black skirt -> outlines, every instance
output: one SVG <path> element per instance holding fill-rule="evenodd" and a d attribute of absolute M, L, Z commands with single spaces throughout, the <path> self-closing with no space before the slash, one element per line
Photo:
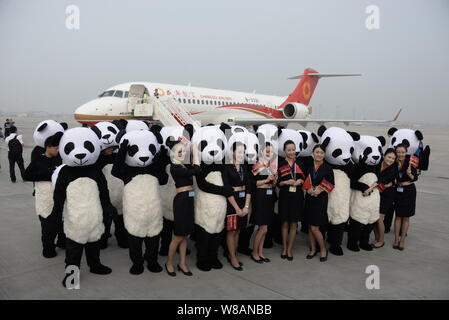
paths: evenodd
<path fill-rule="evenodd" d="M 189 197 L 189 191 L 184 191 L 186 192 L 177 193 L 173 201 L 174 219 L 174 224 L 173 231 L 174 235 L 179 236 L 186 236 L 192 234 L 194 230 L 194 197 Z"/>
<path fill-rule="evenodd" d="M 253 194 L 254 198 L 252 202 L 252 212 L 250 220 L 252 224 L 260 226 L 263 225 L 269 225 L 272 223 L 274 214 L 274 204 L 276 200 L 275 190 L 273 189 L 257 188 Z M 271 190 L 272 194 L 270 195 L 267 194 L 267 190 Z"/>
<path fill-rule="evenodd" d="M 306 193 L 305 198 L 305 221 L 308 225 L 315 226 L 326 226 L 329 222 L 327 211 L 328 203 L 328 195 L 326 192 L 322 192 L 321 194 L 316 197 L 310 195 Z"/>
<path fill-rule="evenodd" d="M 394 206 L 396 217 L 410 217 L 415 215 L 416 197 L 416 189 L 415 184 L 410 184 L 412 185 L 402 187 L 404 192 L 398 192 L 396 186 L 395 201 Z"/>
<path fill-rule="evenodd" d="M 389 215 L 393 213 L 394 209 L 394 204 L 396 188 L 393 186 L 386 189 L 382 192 L 380 194 L 380 207 L 379 212 L 380 214 Z"/>
<path fill-rule="evenodd" d="M 278 207 L 280 219 L 283 221 L 294 222 L 302 221 L 304 217 L 304 193 L 298 185 L 296 188 L 296 192 L 289 192 L 289 186 L 284 186 L 280 188 L 279 197 L 279 202 Z"/>
<path fill-rule="evenodd" d="M 244 197 L 240 198 L 240 192 L 234 192 L 234 197 L 237 203 L 237 204 L 240 208 L 244 208 L 246 200 L 246 191 Z M 245 228 L 247 224 L 248 216 L 243 216 L 245 217 L 238 217 L 237 224 L 237 229 L 240 230 Z M 236 214 L 234 207 L 228 201 L 227 204 L 227 211 L 226 215 L 231 215 Z M 225 225 L 226 227 L 226 223 L 225 221 Z"/>

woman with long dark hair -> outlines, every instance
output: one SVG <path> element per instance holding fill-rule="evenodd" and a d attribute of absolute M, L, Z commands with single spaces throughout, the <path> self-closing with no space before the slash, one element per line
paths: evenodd
<path fill-rule="evenodd" d="M 397 182 L 394 207 L 395 211 L 395 240 L 393 246 L 394 249 L 405 250 L 405 239 L 408 232 L 410 221 L 410 217 L 415 215 L 416 199 L 416 188 L 414 182 L 417 181 L 418 177 L 417 169 L 411 165 L 410 156 L 407 156 L 407 146 L 403 144 L 398 144 L 395 149 L 397 157 L 398 172 L 396 180 Z"/>
<path fill-rule="evenodd" d="M 306 173 L 307 177 L 304 184 L 304 189 L 307 191 L 305 199 L 305 216 L 306 222 L 309 226 L 309 238 L 310 242 L 309 247 L 309 252 L 306 258 L 311 260 L 317 253 L 317 245 L 319 246 L 320 256 L 320 261 L 323 262 L 327 260 L 328 253 L 323 236 L 320 230 L 320 226 L 326 226 L 328 222 L 327 208 L 328 204 L 328 194 L 334 189 L 334 176 L 332 168 L 324 160 L 325 152 L 322 146 L 318 144 L 313 149 L 313 156 L 314 160 L 310 165 Z"/>
<path fill-rule="evenodd" d="M 278 178 L 278 184 L 280 188 L 279 195 L 279 213 L 282 224 L 282 239 L 283 249 L 281 255 L 281 259 L 293 260 L 292 250 L 293 244 L 296 238 L 298 222 L 303 219 L 304 207 L 304 194 L 301 188 L 305 178 L 304 173 L 305 169 L 303 165 L 296 156 L 296 148 L 295 144 L 292 140 L 288 140 L 283 144 L 283 149 L 286 156 L 285 159 L 279 161 Z"/>

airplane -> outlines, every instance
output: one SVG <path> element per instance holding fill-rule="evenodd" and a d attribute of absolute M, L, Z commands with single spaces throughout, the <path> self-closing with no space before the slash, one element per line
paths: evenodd
<path fill-rule="evenodd" d="M 347 124 L 351 122 L 374 123 L 390 123 L 396 121 L 402 109 L 396 115 L 392 120 L 318 119 L 311 119 L 312 108 L 309 103 L 313 95 L 319 79 L 327 77 L 361 76 L 361 74 L 322 74 L 311 68 L 306 68 L 302 74 L 288 79 L 301 79 L 289 96 L 277 96 L 197 87 L 168 84 L 144 82 L 132 82 L 120 84 L 107 89 L 96 98 L 78 107 L 74 113 L 75 119 L 82 124 L 90 126 L 100 121 L 112 121 L 118 119 L 135 119 L 151 121 L 156 119 L 151 108 L 146 112 L 138 112 L 138 104 L 145 105 L 152 101 L 159 102 L 155 99 L 170 99 L 189 116 L 191 120 L 197 124 L 216 124 L 224 122 L 235 125 L 256 125 L 266 123 L 280 124 L 297 123 L 305 126 L 309 123 L 339 122 Z M 183 124 L 177 117 L 178 123 Z"/>

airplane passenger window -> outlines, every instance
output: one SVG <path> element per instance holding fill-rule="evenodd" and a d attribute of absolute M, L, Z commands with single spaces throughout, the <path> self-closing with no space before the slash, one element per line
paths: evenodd
<path fill-rule="evenodd" d="M 204 100 L 206 101 L 206 105 L 208 105 L 208 100 Z"/>
<path fill-rule="evenodd" d="M 197 100 L 197 104 L 200 104 L 200 100 L 198 98 Z"/>
<path fill-rule="evenodd" d="M 188 103 L 190 104 L 191 103 L 191 99 L 188 99 Z"/>
<path fill-rule="evenodd" d="M 123 91 L 119 90 L 117 90 L 116 92 L 115 90 L 114 97 L 117 97 L 122 98 L 123 94 Z"/>
<path fill-rule="evenodd" d="M 182 101 L 179 97 L 178 100 L 180 104 Z"/>
<path fill-rule="evenodd" d="M 183 103 L 186 103 L 186 99 L 183 99 Z"/>
<path fill-rule="evenodd" d="M 192 103 L 195 104 L 195 99 L 192 99 Z"/>
<path fill-rule="evenodd" d="M 204 100 L 201 100 L 201 104 L 205 105 L 204 104 Z"/>

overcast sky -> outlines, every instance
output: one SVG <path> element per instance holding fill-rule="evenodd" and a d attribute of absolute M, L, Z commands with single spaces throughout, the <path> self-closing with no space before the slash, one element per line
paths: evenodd
<path fill-rule="evenodd" d="M 400 107 L 404 108 L 401 119 L 405 121 L 449 123 L 449 4 L 448 0 L 410 1 L 389 0 L 307 1 L 233 1 L 132 1 L 0 0 L 0 112 L 40 110 L 62 113 L 72 113 L 76 107 L 93 98 L 106 88 L 122 82 L 144 81 L 178 84 L 190 83 L 195 86 L 282 95 L 288 95 L 296 84 L 296 80 L 286 80 L 291 76 L 301 74 L 306 67 L 311 67 L 323 73 L 362 73 L 363 77 L 343 78 L 329 78 L 320 80 L 311 103 L 315 117 L 364 118 L 391 118 Z M 369 15 L 365 12 L 367 5 L 377 5 L 380 10 L 380 30 L 369 30 L 364 23 Z M 71 4 L 78 6 L 80 13 L 80 30 L 66 29 L 66 7 Z"/>

